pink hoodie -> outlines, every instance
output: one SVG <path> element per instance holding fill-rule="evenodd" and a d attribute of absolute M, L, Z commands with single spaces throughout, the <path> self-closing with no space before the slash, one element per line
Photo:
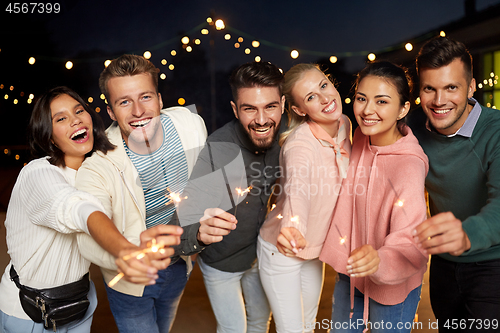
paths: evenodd
<path fill-rule="evenodd" d="M 421 285 L 427 265 L 428 256 L 423 254 L 414 243 L 411 231 L 426 218 L 426 206 L 424 190 L 424 183 L 428 170 L 428 160 L 410 128 L 406 126 L 402 132 L 406 135 L 390 146 L 370 146 L 368 137 L 362 134 L 359 128 L 355 132 L 348 174 L 342 185 L 342 190 L 337 203 L 328 234 L 319 259 L 332 266 L 339 273 L 346 274 L 347 259 L 353 250 L 365 244 L 371 244 L 378 252 L 380 262 L 378 270 L 369 277 L 359 278 L 351 278 L 351 304 L 353 300 L 354 286 L 365 295 L 365 303 L 364 320 L 368 320 L 368 297 L 384 305 L 393 305 L 403 302 L 411 290 Z M 346 241 L 341 244 L 341 238 Z"/>

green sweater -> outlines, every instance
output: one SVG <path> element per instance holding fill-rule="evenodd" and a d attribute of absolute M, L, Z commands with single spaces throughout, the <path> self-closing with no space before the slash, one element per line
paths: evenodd
<path fill-rule="evenodd" d="M 456 262 L 475 262 L 496 259 L 500 259 L 500 111 L 481 106 L 482 111 L 473 132 L 471 138 L 460 136 L 449 137 L 427 130 L 425 126 L 425 117 L 421 109 L 415 111 L 411 126 L 415 134 L 428 157 L 430 166 L 425 185 L 429 195 L 429 206 L 431 215 L 449 211 L 462 221 L 463 227 L 471 242 L 471 249 L 460 256 L 453 256 L 449 254 L 441 254 L 443 258 Z"/>

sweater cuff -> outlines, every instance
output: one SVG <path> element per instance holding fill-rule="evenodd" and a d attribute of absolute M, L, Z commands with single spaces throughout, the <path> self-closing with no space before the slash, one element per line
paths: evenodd
<path fill-rule="evenodd" d="M 99 211 L 104 213 L 100 207 L 90 202 L 86 201 L 81 201 L 81 203 L 79 203 L 79 207 L 77 207 L 78 217 L 77 222 L 82 230 L 84 232 L 90 235 L 87 222 L 90 215 L 95 212 Z"/>

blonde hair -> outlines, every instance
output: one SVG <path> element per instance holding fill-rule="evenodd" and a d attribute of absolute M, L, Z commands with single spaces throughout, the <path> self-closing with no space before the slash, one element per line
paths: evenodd
<path fill-rule="evenodd" d="M 317 70 L 323 73 L 317 64 L 302 63 L 300 64 L 294 65 L 291 69 L 286 72 L 284 76 L 285 79 L 283 85 L 283 95 L 284 95 L 288 105 L 286 109 L 289 118 L 288 125 L 288 129 L 280 135 L 279 142 L 280 146 L 282 146 L 288 137 L 298 126 L 307 121 L 309 117 L 307 115 L 303 116 L 300 116 L 292 110 L 292 106 L 298 106 L 292 96 L 292 91 L 295 85 L 303 76 L 307 72 L 311 70 Z"/>

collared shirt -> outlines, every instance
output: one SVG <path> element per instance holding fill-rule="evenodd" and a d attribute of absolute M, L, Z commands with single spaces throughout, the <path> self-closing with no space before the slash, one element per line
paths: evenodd
<path fill-rule="evenodd" d="M 481 107 L 477 100 L 473 98 L 469 98 L 469 104 L 473 105 L 472 109 L 461 128 L 453 134 L 447 136 L 452 137 L 458 135 L 469 138 L 471 137 L 478 120 L 481 114 Z M 426 128 L 430 131 L 438 132 L 431 126 L 429 119 L 427 119 L 426 124 Z"/>

